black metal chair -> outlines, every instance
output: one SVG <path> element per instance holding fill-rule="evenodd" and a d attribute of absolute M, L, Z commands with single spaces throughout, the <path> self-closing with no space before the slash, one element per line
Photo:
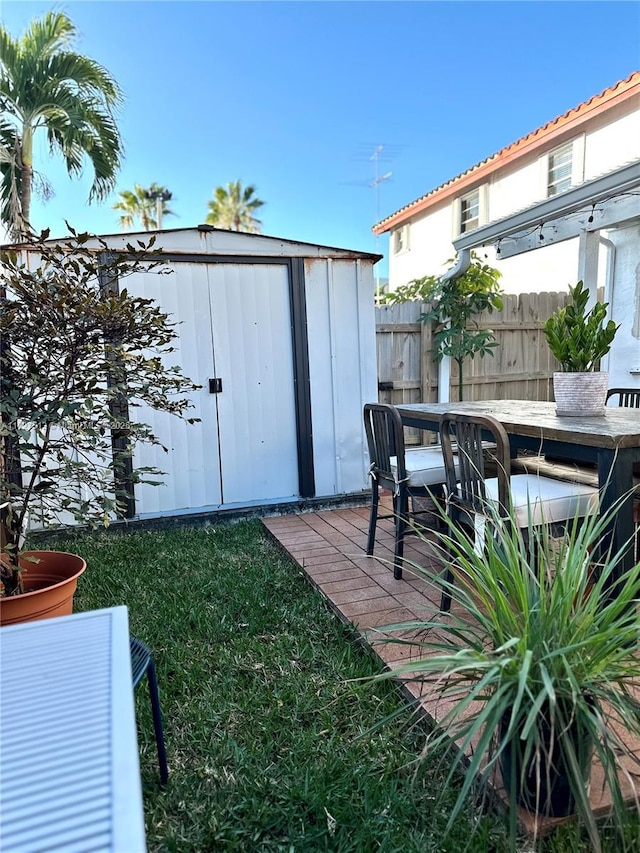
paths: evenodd
<path fill-rule="evenodd" d="M 468 527 L 478 549 L 484 548 L 484 528 L 493 507 L 502 518 L 513 519 L 519 528 L 525 530 L 531 525 L 543 525 L 565 522 L 597 511 L 599 494 L 598 489 L 588 485 L 564 481 L 535 474 L 511 474 L 511 455 L 508 435 L 500 422 L 488 415 L 467 415 L 451 412 L 443 415 L 441 427 L 441 441 L 446 473 L 447 510 L 451 523 Z M 451 600 L 450 587 L 454 580 L 451 565 L 446 564 L 440 610 L 447 612 L 450 608 Z M 494 444 L 492 454 L 496 469 L 495 476 L 485 476 L 485 456 L 482 445 L 487 439 Z"/>
<path fill-rule="evenodd" d="M 445 481 L 444 462 L 440 446 L 424 446 L 406 449 L 402 421 L 396 408 L 389 404 L 371 404 L 364 405 L 364 418 L 370 461 L 370 473 L 372 488 L 372 501 L 366 554 L 373 554 L 378 519 L 395 518 L 394 577 L 401 580 L 405 535 L 413 531 L 407 524 L 420 516 L 430 515 L 431 510 L 417 510 L 412 506 L 415 498 L 431 498 L 437 501 L 442 495 L 442 488 Z M 393 513 L 385 515 L 379 513 L 379 491 L 381 487 L 392 491 Z M 411 511 L 409 507 L 410 499 L 412 504 Z"/>
<path fill-rule="evenodd" d="M 640 389 L 634 388 L 613 388 L 608 390 L 606 400 L 607 402 L 614 397 L 618 397 L 617 404 L 618 407 L 625 407 L 640 408 Z"/>
<path fill-rule="evenodd" d="M 640 408 L 640 389 L 636 388 L 613 388 L 608 390 L 606 401 L 617 397 L 617 407 Z M 635 550 L 635 556 L 636 560 L 640 559 L 640 494 L 637 485 L 634 497 L 634 521 L 636 525 Z M 633 465 L 633 472 L 636 484 L 640 475 L 640 462 Z"/>
<path fill-rule="evenodd" d="M 154 660 L 150 649 L 137 638 L 130 636 L 130 646 L 133 687 L 135 691 L 146 672 L 151 703 L 154 729 L 160 772 L 161 785 L 166 784 L 168 777 L 168 769 L 162 719 Z"/>

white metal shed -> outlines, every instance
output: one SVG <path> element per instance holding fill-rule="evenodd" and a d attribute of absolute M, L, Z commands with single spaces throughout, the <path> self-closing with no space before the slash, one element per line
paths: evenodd
<path fill-rule="evenodd" d="M 377 398 L 373 265 L 381 258 L 377 255 L 201 226 L 189 229 L 161 231 L 155 237 L 171 274 L 141 273 L 126 279 L 128 292 L 153 299 L 180 324 L 174 363 L 179 363 L 187 376 L 204 387 L 192 395 L 193 415 L 202 421 L 192 426 L 162 413 L 144 412 L 169 454 L 149 445 L 137 449 L 135 465 L 154 465 L 166 473 L 163 486 L 136 486 L 134 517 L 147 518 L 358 495 L 367 487 L 367 456 L 362 414 L 363 403 Z M 150 234 L 107 235 L 103 239 L 115 250 Z"/>

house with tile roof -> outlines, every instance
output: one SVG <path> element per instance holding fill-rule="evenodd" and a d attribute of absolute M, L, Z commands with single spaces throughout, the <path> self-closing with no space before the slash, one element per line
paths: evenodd
<path fill-rule="evenodd" d="M 420 276 L 443 273 L 447 268 L 447 260 L 455 256 L 458 243 L 496 222 L 569 193 L 625 166 L 640 162 L 640 74 L 640 70 L 583 103 L 561 115 L 408 204 L 376 224 L 373 229 L 376 235 L 389 234 L 389 289 L 394 289 Z M 580 278 L 585 259 L 579 229 L 574 228 L 569 236 L 562 231 L 562 223 L 535 217 L 517 235 L 517 240 L 498 229 L 482 243 L 475 242 L 475 248 L 482 244 L 482 255 L 502 272 L 501 284 L 507 293 L 565 290 Z M 599 253 L 600 278 L 604 279 L 612 262 L 611 251 Z M 587 193 L 582 201 L 583 211 L 593 214 L 596 209 Z M 636 224 L 636 245 L 640 255 L 640 240 Z M 608 237 L 606 230 L 602 232 L 605 245 Z"/>

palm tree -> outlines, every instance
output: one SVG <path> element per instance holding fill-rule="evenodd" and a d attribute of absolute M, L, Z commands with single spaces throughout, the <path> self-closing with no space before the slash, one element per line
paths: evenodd
<path fill-rule="evenodd" d="M 122 230 L 129 230 L 134 228 L 134 224 L 137 218 L 145 231 L 155 230 L 161 226 L 162 216 L 175 215 L 166 204 L 172 197 L 171 192 L 161 185 L 153 183 L 147 189 L 138 184 L 134 184 L 134 190 L 119 191 L 119 201 L 112 205 L 113 209 L 121 211 L 120 222 Z"/>
<path fill-rule="evenodd" d="M 15 40 L 0 24 L 0 144 L 12 153 L 8 163 L 5 156 L 0 162 L 2 201 L 0 216 L 15 232 L 28 232 L 34 172 L 33 165 L 33 141 L 38 130 L 46 131 L 51 152 L 61 154 L 71 178 L 82 174 L 85 156 L 89 158 L 95 173 L 88 201 L 104 199 L 112 190 L 123 152 L 122 143 L 113 112 L 121 102 L 121 91 L 111 74 L 100 64 L 70 49 L 77 35 L 76 27 L 63 12 L 48 12 L 41 18 L 32 20 L 23 36 Z M 12 214 L 11 189 L 19 191 L 20 215 Z"/>
<path fill-rule="evenodd" d="M 214 199 L 208 203 L 209 211 L 205 223 L 224 229 L 254 233 L 260 233 L 262 222 L 254 217 L 254 212 L 264 205 L 263 201 L 253 196 L 256 188 L 252 185 L 243 188 L 240 180 L 233 182 L 229 182 L 226 187 L 218 186 L 214 191 Z"/>

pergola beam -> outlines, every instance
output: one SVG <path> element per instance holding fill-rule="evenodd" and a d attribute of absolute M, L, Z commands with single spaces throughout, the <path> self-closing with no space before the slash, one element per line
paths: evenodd
<path fill-rule="evenodd" d="M 541 228 L 503 238 L 499 238 L 496 242 L 500 250 L 499 255 L 502 260 L 512 256 L 578 237 L 583 234 L 621 226 L 628 222 L 640 220 L 640 187 L 637 196 L 612 199 L 591 214 L 591 209 L 547 223 Z M 588 221 L 593 214 L 593 222 Z"/>

